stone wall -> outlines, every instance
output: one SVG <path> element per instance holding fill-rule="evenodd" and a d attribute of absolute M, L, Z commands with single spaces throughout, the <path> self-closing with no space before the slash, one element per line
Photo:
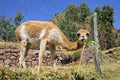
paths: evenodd
<path fill-rule="evenodd" d="M 16 49 L 3 49 L 5 50 L 0 50 L 0 64 L 3 65 L 11 67 L 19 67 L 19 63 L 20 51 Z M 80 57 L 78 56 L 73 58 L 73 54 L 72 56 L 60 55 L 63 54 L 59 51 L 57 51 L 55 56 L 55 60 L 53 61 L 55 61 L 57 65 L 63 65 L 71 63 L 74 61 L 79 61 L 80 59 Z M 27 67 L 32 66 L 32 67 L 37 66 L 39 61 L 38 58 L 38 52 L 30 52 L 30 53 L 26 58 L 25 60 L 26 62 Z M 41 64 L 45 66 L 49 66 L 53 65 L 53 62 L 52 57 L 49 51 L 46 51 L 46 53 L 43 58 L 43 63 Z M 87 63 L 88 61 L 90 62 L 89 58 L 90 60 L 90 56 L 89 52 L 90 54 L 89 50 L 85 50 L 84 52 L 85 54 L 83 56 L 83 62 Z"/>
<path fill-rule="evenodd" d="M 12 67 L 19 67 L 19 63 L 20 51 L 16 50 L 15 50 L 11 49 L 13 50 L 6 50 L 0 51 L 0 64 L 3 65 L 9 66 Z M 37 66 L 39 61 L 38 60 L 38 53 L 31 53 L 33 54 L 29 54 L 26 58 L 25 60 L 26 62 L 27 67 L 31 66 L 34 67 L 32 66 Z M 49 52 L 47 52 L 44 56 L 43 60 L 43 64 L 41 65 L 48 66 L 49 66 L 53 64 L 53 61 L 51 56 Z M 60 58 L 61 60 L 60 56 L 56 56 L 56 60 L 57 64 L 60 64 L 61 63 Z"/>

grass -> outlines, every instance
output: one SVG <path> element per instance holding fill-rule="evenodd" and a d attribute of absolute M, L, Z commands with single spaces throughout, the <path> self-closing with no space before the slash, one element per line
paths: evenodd
<path fill-rule="evenodd" d="M 50 66 L 42 66 L 41 68 L 41 72 L 37 73 L 37 68 L 39 67 L 33 67 L 25 69 L 19 68 L 15 68 L 5 67 L 1 65 L 0 68 L 0 80 L 120 80 L 120 64 L 119 60 L 116 60 L 111 62 L 109 61 L 101 62 L 101 68 L 102 74 L 101 76 L 96 72 L 94 63 L 89 63 L 88 65 L 80 64 L 80 65 L 79 67 L 79 62 L 75 62 L 70 64 L 71 65 L 63 66 L 58 66 L 54 67 Z M 0 42 L 0 48 L 3 49 L 5 48 L 3 47 L 8 48 L 9 48 L 13 49 L 18 47 L 19 45 L 16 43 L 9 42 L 3 43 L 5 42 Z M 66 52 L 66 55 L 74 56 L 74 57 L 78 56 L 78 51 L 76 51 L 72 53 L 71 52 Z M 118 54 L 115 51 L 119 52 L 120 48 L 113 48 L 115 49 L 110 49 L 110 51 L 114 51 L 115 54 Z M 104 53 L 109 52 L 109 49 L 108 51 L 104 51 L 101 53 L 106 54 Z M 75 56 L 73 53 L 76 53 Z"/>
<path fill-rule="evenodd" d="M 120 80 L 120 64 L 113 62 L 111 63 L 101 63 L 102 76 L 99 75 L 96 71 L 94 67 L 94 64 L 82 65 L 79 67 L 78 68 L 78 64 L 77 64 L 73 66 L 57 66 L 57 70 L 55 71 L 53 67 L 47 66 L 42 66 L 41 71 L 42 72 L 37 73 L 37 69 L 38 67 L 29 68 L 25 69 L 19 68 L 12 68 L 2 67 L 1 65 L 0 70 L 0 80 Z"/>
<path fill-rule="evenodd" d="M 14 42 L 4 42 L 0 41 L 0 49 L 7 49 L 7 48 L 11 49 L 15 49 L 19 48 L 19 44 Z"/>

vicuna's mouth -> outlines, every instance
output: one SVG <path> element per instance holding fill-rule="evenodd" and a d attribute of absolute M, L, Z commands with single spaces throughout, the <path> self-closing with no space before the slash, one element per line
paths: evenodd
<path fill-rule="evenodd" d="M 84 42 L 85 39 L 82 39 L 80 40 Z"/>
<path fill-rule="evenodd" d="M 84 40 L 87 40 L 83 38 L 83 39 L 80 40 L 84 42 Z"/>

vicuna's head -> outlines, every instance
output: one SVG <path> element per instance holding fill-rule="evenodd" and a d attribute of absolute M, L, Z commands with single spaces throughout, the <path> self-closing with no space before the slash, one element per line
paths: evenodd
<path fill-rule="evenodd" d="M 79 41 L 83 41 L 87 39 L 88 39 L 89 35 L 89 31 L 88 31 L 85 29 L 80 29 L 77 33 L 77 40 Z"/>

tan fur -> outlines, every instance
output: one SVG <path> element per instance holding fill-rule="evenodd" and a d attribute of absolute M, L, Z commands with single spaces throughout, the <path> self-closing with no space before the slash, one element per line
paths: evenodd
<path fill-rule="evenodd" d="M 27 28 L 26 29 L 31 37 L 33 37 L 37 35 L 37 33 L 38 35 L 40 31 L 44 29 L 46 29 L 46 31 L 48 31 L 52 28 L 57 26 L 50 22 L 34 21 L 28 21 L 30 22 L 25 22 L 18 27 L 15 32 L 16 32 L 16 35 L 19 40 L 20 41 L 21 41 L 21 37 L 20 34 L 19 34 L 21 29 L 23 25 Z M 48 33 L 45 34 L 48 35 Z M 50 27 L 47 27 L 48 26 Z"/>
<path fill-rule="evenodd" d="M 60 46 L 59 45 L 68 50 L 76 50 L 82 47 L 84 43 L 83 42 L 81 39 L 87 39 L 87 35 L 86 34 L 90 33 L 86 30 L 82 29 L 77 32 L 77 34 L 80 34 L 77 39 L 79 39 L 75 42 L 70 42 L 63 33 L 56 25 L 51 22 L 34 21 L 27 21 L 29 22 L 25 22 L 18 27 L 15 32 L 16 32 L 16 36 L 18 40 L 21 44 L 20 56 L 19 61 L 20 59 L 20 66 L 21 64 L 24 68 L 26 67 L 24 58 L 27 56 L 28 52 L 28 49 L 29 51 L 31 45 L 35 42 L 40 42 L 37 44 L 40 44 L 39 62 L 39 66 L 41 66 L 43 55 L 45 52 L 47 44 L 48 45 L 52 54 L 53 54 L 53 58 L 54 58 L 55 48 L 56 46 Z"/>

